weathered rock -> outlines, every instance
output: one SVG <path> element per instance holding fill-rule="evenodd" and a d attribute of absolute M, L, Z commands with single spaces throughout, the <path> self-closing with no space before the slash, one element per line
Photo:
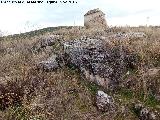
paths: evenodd
<path fill-rule="evenodd" d="M 41 49 L 42 48 L 48 46 L 53 46 L 56 42 L 57 39 L 59 39 L 59 36 L 58 36 L 52 35 L 54 36 L 42 37 L 40 40 Z"/>
<path fill-rule="evenodd" d="M 156 120 L 156 115 L 154 114 L 155 113 L 145 107 L 141 104 L 135 104 L 134 109 L 140 120 Z"/>
<path fill-rule="evenodd" d="M 58 57 L 55 55 L 53 55 L 45 61 L 43 61 L 39 63 L 38 64 L 37 66 L 39 70 L 46 71 L 51 71 L 56 69 L 60 67 L 56 59 Z"/>
<path fill-rule="evenodd" d="M 111 111 L 109 112 L 113 111 L 111 112 L 115 111 L 115 104 L 113 98 L 107 94 L 102 91 L 98 91 L 97 94 L 96 100 L 96 104 L 98 109 L 99 110 L 103 112 L 106 112 Z"/>
<path fill-rule="evenodd" d="M 144 120 L 148 120 L 149 118 L 149 113 L 148 109 L 144 108 L 140 111 L 140 119 Z"/>
<path fill-rule="evenodd" d="M 160 76 L 160 68 L 159 67 L 155 67 L 155 68 L 148 69 L 144 74 L 144 76 L 148 84 L 147 85 L 147 89 L 149 89 L 149 90 L 153 96 L 158 101 L 160 101 L 160 78 L 159 80 Z"/>
<path fill-rule="evenodd" d="M 97 84 L 107 88 L 113 88 L 119 84 L 120 77 L 125 73 L 127 68 L 131 67 L 135 64 L 134 62 L 136 61 L 135 56 L 128 53 L 128 50 L 120 46 L 112 46 L 106 43 L 105 41 L 97 39 L 91 39 L 87 38 L 85 39 L 75 40 L 67 42 L 64 43 L 65 60 L 68 66 L 76 66 L 81 72 L 89 81 L 97 83 Z"/>
<path fill-rule="evenodd" d="M 30 49 L 34 52 L 38 52 L 42 49 L 47 47 L 55 45 L 58 40 L 62 38 L 58 35 L 51 35 L 46 37 L 42 37 L 35 43 L 34 43 L 33 47 Z"/>

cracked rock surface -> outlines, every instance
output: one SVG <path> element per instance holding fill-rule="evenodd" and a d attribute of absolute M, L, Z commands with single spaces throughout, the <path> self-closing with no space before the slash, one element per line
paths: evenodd
<path fill-rule="evenodd" d="M 81 72 L 89 81 L 94 82 L 101 86 L 108 88 L 115 88 L 119 83 L 121 77 L 126 71 L 127 67 L 131 67 L 134 66 L 136 59 L 134 55 L 130 54 L 127 50 L 127 49 L 122 46 L 113 46 L 107 43 L 103 40 L 86 38 L 87 39 L 83 39 L 75 40 L 63 43 L 64 48 L 65 58 L 64 56 L 67 65 L 77 67 Z"/>

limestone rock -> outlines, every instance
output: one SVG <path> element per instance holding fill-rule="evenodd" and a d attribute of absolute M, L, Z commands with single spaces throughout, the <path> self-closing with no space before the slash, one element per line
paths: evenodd
<path fill-rule="evenodd" d="M 58 38 L 60 37 L 55 35 L 50 35 L 52 36 L 43 37 L 40 39 L 40 43 L 42 48 L 48 46 L 53 46 Z"/>
<path fill-rule="evenodd" d="M 58 57 L 55 55 L 53 55 L 45 61 L 43 61 L 39 63 L 38 64 L 37 66 L 39 70 L 46 71 L 51 71 L 56 69 L 59 68 L 59 65 L 56 59 Z"/>
<path fill-rule="evenodd" d="M 42 37 L 36 42 L 34 44 L 32 48 L 30 49 L 34 52 L 38 52 L 42 49 L 55 45 L 57 41 L 61 38 L 59 35 L 49 35 L 51 36 Z"/>
<path fill-rule="evenodd" d="M 156 120 L 156 116 L 155 113 L 145 107 L 141 104 L 135 104 L 134 111 L 135 109 L 136 113 L 138 116 L 140 120 Z"/>
<path fill-rule="evenodd" d="M 84 39 L 74 40 L 67 42 L 63 43 L 65 56 L 64 58 L 67 66 L 74 66 L 80 70 L 81 72 L 89 81 L 94 82 L 101 86 L 108 88 L 115 88 L 119 83 L 120 78 L 126 71 L 126 69 L 132 66 L 136 60 L 135 61 L 135 56 L 127 52 L 129 51 L 124 48 L 119 47 L 121 46 L 112 46 L 108 44 L 104 41 L 99 39 L 92 39 L 88 38 Z"/>
<path fill-rule="evenodd" d="M 96 103 L 98 110 L 105 112 L 112 111 L 116 110 L 115 109 L 115 106 L 113 98 L 107 94 L 102 91 L 98 91 L 97 94 L 97 98 L 96 96 L 97 100 L 96 98 Z"/>
<path fill-rule="evenodd" d="M 144 74 L 145 80 L 146 78 L 148 85 L 147 83 L 147 87 L 155 98 L 156 100 L 160 101 L 160 79 L 158 79 L 160 76 L 160 68 L 159 67 L 155 67 L 155 68 L 148 69 Z"/>

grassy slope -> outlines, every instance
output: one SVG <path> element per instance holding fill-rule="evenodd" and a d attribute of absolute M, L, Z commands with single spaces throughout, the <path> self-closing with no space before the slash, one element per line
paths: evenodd
<path fill-rule="evenodd" d="M 38 40 L 39 36 L 57 33 L 61 33 L 61 28 L 47 28 L 40 30 L 17 35 L 9 36 L 1 38 L 0 45 L 0 85 L 10 86 L 5 88 L 6 92 L 7 99 L 10 99 L 7 109 L 1 111 L 0 115 L 3 120 L 7 120 L 36 119 L 55 119 L 53 120 L 65 119 L 69 120 L 74 119 L 84 120 L 84 119 L 105 120 L 110 119 L 108 114 L 99 112 L 96 108 L 94 104 L 95 94 L 97 90 L 102 88 L 93 84 L 90 84 L 81 78 L 77 70 L 73 70 L 69 68 L 63 68 L 57 71 L 50 73 L 40 72 L 36 71 L 34 67 L 37 62 L 46 59 L 49 55 L 48 51 L 43 51 L 38 54 L 34 54 L 29 50 L 32 45 Z M 131 75 L 126 77 L 138 80 L 139 85 L 137 88 L 123 89 L 116 93 L 109 93 L 114 96 L 119 108 L 118 112 L 113 115 L 113 119 L 121 120 L 124 119 L 128 120 L 129 119 L 134 120 L 138 118 L 132 109 L 131 103 L 136 101 L 140 101 L 152 109 L 159 110 L 160 104 L 155 100 L 156 99 L 148 94 L 146 98 L 143 93 L 150 93 L 147 91 L 145 91 L 144 87 L 141 87 L 142 83 L 141 76 L 140 72 L 142 68 L 140 68 L 137 73 L 133 71 Z M 130 43 L 123 43 L 130 47 L 130 49 L 135 50 L 141 56 L 140 63 L 142 63 L 149 67 L 160 67 L 160 32 L 159 28 L 116 28 L 112 29 L 112 33 L 119 31 L 143 31 L 150 37 L 145 40 L 134 40 Z M 20 96 L 21 101 L 20 105 L 13 105 L 14 97 L 12 97 L 11 92 Z M 66 40 L 78 37 L 79 35 L 74 31 L 70 31 L 68 34 L 64 36 Z M 121 106 L 127 106 L 130 108 L 126 114 L 121 111 Z M 91 31 L 83 32 L 79 34 L 90 35 Z M 53 48 L 50 52 L 55 52 Z M 148 80 L 155 80 L 155 76 L 154 78 Z M 141 90 L 143 94 L 139 94 Z M 2 86 L 1 89 L 5 89 Z M 23 93 L 19 93 L 20 90 Z M 66 29 L 71 30 L 67 27 Z M 160 78 L 158 76 L 157 80 Z"/>

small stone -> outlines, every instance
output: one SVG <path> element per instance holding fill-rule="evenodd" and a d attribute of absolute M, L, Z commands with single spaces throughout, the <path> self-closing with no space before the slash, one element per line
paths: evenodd
<path fill-rule="evenodd" d="M 102 91 L 98 91 L 97 94 L 97 98 L 96 103 L 98 110 L 102 111 L 103 112 L 114 111 L 115 107 L 114 101 L 112 97 Z"/>
<path fill-rule="evenodd" d="M 149 120 L 149 113 L 148 109 L 144 108 L 140 111 L 140 120 Z"/>

